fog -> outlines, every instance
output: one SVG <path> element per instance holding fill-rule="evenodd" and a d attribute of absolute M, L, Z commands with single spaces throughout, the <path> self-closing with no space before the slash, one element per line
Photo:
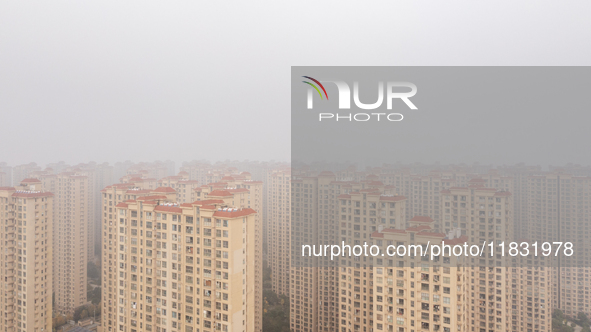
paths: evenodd
<path fill-rule="evenodd" d="M 471 2 L 467 1 L 377 2 L 307 1 L 289 2 L 252 1 L 242 2 L 201 2 L 67 1 L 33 2 L 2 1 L 0 8 L 0 160 L 15 165 L 35 161 L 42 164 L 61 160 L 72 163 L 94 160 L 98 162 L 172 160 L 211 159 L 290 160 L 290 66 L 297 65 L 590 65 L 591 61 L 589 2 L 524 1 Z M 419 159 L 414 149 L 408 149 L 405 160 Z"/>

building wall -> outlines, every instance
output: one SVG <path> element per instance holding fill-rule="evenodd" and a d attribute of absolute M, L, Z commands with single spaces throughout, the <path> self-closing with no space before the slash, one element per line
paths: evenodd
<path fill-rule="evenodd" d="M 267 197 L 268 201 L 267 203 L 269 214 L 267 221 L 267 244 L 268 246 L 267 259 L 268 266 L 271 270 L 272 290 L 277 294 L 289 296 L 290 265 L 291 219 L 291 172 L 288 170 L 278 170 L 269 174 L 267 180 L 268 190 Z"/>
<path fill-rule="evenodd" d="M 174 331 L 261 331 L 262 319 L 255 314 L 262 313 L 260 292 L 261 282 L 257 269 L 260 262 L 261 249 L 256 240 L 257 223 L 255 210 L 250 208 L 233 208 L 228 211 L 228 205 L 222 200 L 209 198 L 192 203 L 176 204 L 176 192 L 166 197 L 159 192 L 139 189 L 132 190 L 133 185 L 115 185 L 102 190 L 104 218 L 103 229 L 103 290 L 103 331 L 155 331 L 159 329 Z M 237 190 L 237 196 L 231 194 L 227 199 L 244 201 L 245 205 L 249 203 L 248 198 L 255 200 L 255 195 L 249 191 Z"/>
<path fill-rule="evenodd" d="M 463 234 L 469 238 L 469 243 L 478 243 L 503 241 L 507 243 L 513 240 L 512 197 L 509 192 L 498 191 L 494 188 L 474 187 L 456 187 L 442 192 L 442 216 L 444 221 L 459 224 Z M 469 293 L 471 304 L 468 325 L 481 331 L 489 331 L 510 330 L 509 291 L 510 280 L 508 268 L 509 264 L 508 257 L 495 256 L 483 262 L 476 258 L 470 258 L 470 273 L 475 275 L 471 278 L 470 287 L 475 289 Z"/>
<path fill-rule="evenodd" d="M 19 187 L 17 192 L 14 188 L 1 188 L 0 193 L 0 222 L 3 230 L 0 245 L 0 275 L 2 279 L 0 286 L 0 302 L 3 308 L 0 323 L 0 330 L 9 332 L 42 331 L 50 331 L 52 326 L 52 249 L 53 195 L 47 192 L 39 191 L 29 191 Z"/>
<path fill-rule="evenodd" d="M 467 327 L 468 314 L 469 274 L 462 257 L 446 257 L 436 261 L 426 260 L 419 256 L 413 257 L 389 257 L 376 265 L 373 270 L 373 331 L 470 331 Z M 413 227 L 406 230 L 384 229 L 373 234 L 373 243 L 385 251 L 388 245 L 406 245 L 413 244 L 425 246 L 429 243 L 441 245 L 444 234 L 440 233 L 433 233 L 417 232 L 419 228 Z M 465 243 L 468 238 L 464 237 L 452 239 L 444 239 L 446 243 L 452 245 Z M 353 316 L 358 325 L 363 318 L 361 309 L 354 309 Z"/>
<path fill-rule="evenodd" d="M 55 309 L 59 312 L 67 314 L 73 314 L 75 308 L 87 303 L 87 292 L 88 234 L 91 207 L 89 206 L 88 189 L 90 185 L 88 177 L 69 173 L 57 174 L 55 196 L 56 221 L 54 225 L 54 273 Z"/>
<path fill-rule="evenodd" d="M 405 222 L 405 210 L 406 196 L 383 196 L 379 190 L 369 189 L 362 189 L 338 196 L 339 233 L 340 237 L 338 243 L 344 242 L 352 246 L 356 245 L 373 244 L 372 235 L 380 229 L 390 224 L 390 219 L 392 227 L 400 229 Z M 337 299 L 340 308 L 339 325 L 342 331 L 369 331 L 379 324 L 383 324 L 383 317 L 380 323 L 376 321 L 379 314 L 375 313 L 377 301 L 376 290 L 381 290 L 381 295 L 384 289 L 376 289 L 372 288 L 377 266 L 384 266 L 384 262 L 370 256 L 352 257 L 346 256 L 340 258 L 338 270 L 339 274 L 336 284 L 340 287 Z M 383 295 L 379 296 L 383 302 Z"/>

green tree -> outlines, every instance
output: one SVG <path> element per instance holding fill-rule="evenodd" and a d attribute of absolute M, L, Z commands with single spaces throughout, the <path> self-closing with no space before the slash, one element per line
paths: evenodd
<path fill-rule="evenodd" d="M 57 316 L 53 318 L 52 325 L 53 329 L 56 329 L 60 327 L 65 324 L 66 324 L 66 317 L 65 317 L 62 315 L 57 315 Z"/>
<path fill-rule="evenodd" d="M 560 320 L 562 322 L 564 319 L 564 315 L 562 311 L 558 309 L 555 309 L 552 314 L 552 318 Z"/>
<path fill-rule="evenodd" d="M 90 317 L 94 317 L 95 313 L 97 317 L 100 315 L 100 305 L 97 305 L 89 304 L 87 305 L 86 305 L 75 308 L 73 317 L 71 318 L 76 322 L 84 319 Z"/>
<path fill-rule="evenodd" d="M 272 277 L 272 273 L 271 269 L 268 265 L 266 261 L 264 261 L 263 264 L 263 289 L 271 289 L 272 287 L 271 279 Z"/>
<path fill-rule="evenodd" d="M 579 313 L 578 314 L 576 320 L 575 318 L 575 323 L 578 325 L 583 326 L 587 326 L 591 325 L 591 322 L 585 313 L 581 312 Z"/>
<path fill-rule="evenodd" d="M 92 291 L 92 295 L 90 298 L 91 303 L 95 305 L 97 305 L 100 303 L 101 299 L 101 287 L 97 287 Z"/>
<path fill-rule="evenodd" d="M 263 332 L 290 332 L 290 318 L 289 298 L 284 295 L 278 295 L 269 289 L 265 289 L 263 293 Z"/>
<path fill-rule="evenodd" d="M 89 261 L 87 264 L 87 274 L 88 278 L 95 279 L 99 279 L 100 277 L 100 273 L 99 269 L 94 263 Z"/>

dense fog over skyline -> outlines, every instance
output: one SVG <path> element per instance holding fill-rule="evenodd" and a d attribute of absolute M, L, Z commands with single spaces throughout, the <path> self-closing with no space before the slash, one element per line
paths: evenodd
<path fill-rule="evenodd" d="M 236 3 L 168 3 L 102 1 L 98 2 L 52 1 L 47 3 L 1 2 L 0 8 L 0 139 L 3 143 L 0 160 L 13 166 L 34 161 L 41 165 L 62 160 L 69 164 L 92 161 L 100 162 L 174 160 L 179 167 L 182 162 L 196 159 L 223 160 L 267 160 L 290 161 L 290 70 L 292 65 L 568 65 L 590 65 L 591 47 L 587 42 L 591 24 L 587 17 L 591 4 L 582 1 L 563 3 L 549 1 L 533 2 L 445 2 L 429 1 L 416 4 L 386 1 L 357 3 L 300 1 L 295 5 L 260 1 Z M 523 155 L 518 161 L 499 151 L 491 151 L 491 159 L 457 160 L 452 162 L 509 164 L 520 162 L 545 165 L 558 163 L 550 154 L 547 160 Z M 449 162 L 443 158 L 408 148 L 399 156 L 402 162 Z M 590 160 L 579 155 L 567 161 L 591 164 Z M 437 137 L 425 136 L 421 140 L 437 140 Z"/>

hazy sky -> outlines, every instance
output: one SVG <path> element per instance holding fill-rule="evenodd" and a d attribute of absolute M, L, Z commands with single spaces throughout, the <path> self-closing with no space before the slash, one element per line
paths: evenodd
<path fill-rule="evenodd" d="M 389 1 L 244 1 L 240 2 L 56 1 L 40 2 L 0 1 L 0 160 L 13 165 L 34 161 L 42 164 L 63 160 L 69 163 L 132 160 L 137 161 L 211 159 L 263 159 L 290 160 L 290 65 L 591 65 L 591 59 L 591 3 L 587 1 Z"/>

